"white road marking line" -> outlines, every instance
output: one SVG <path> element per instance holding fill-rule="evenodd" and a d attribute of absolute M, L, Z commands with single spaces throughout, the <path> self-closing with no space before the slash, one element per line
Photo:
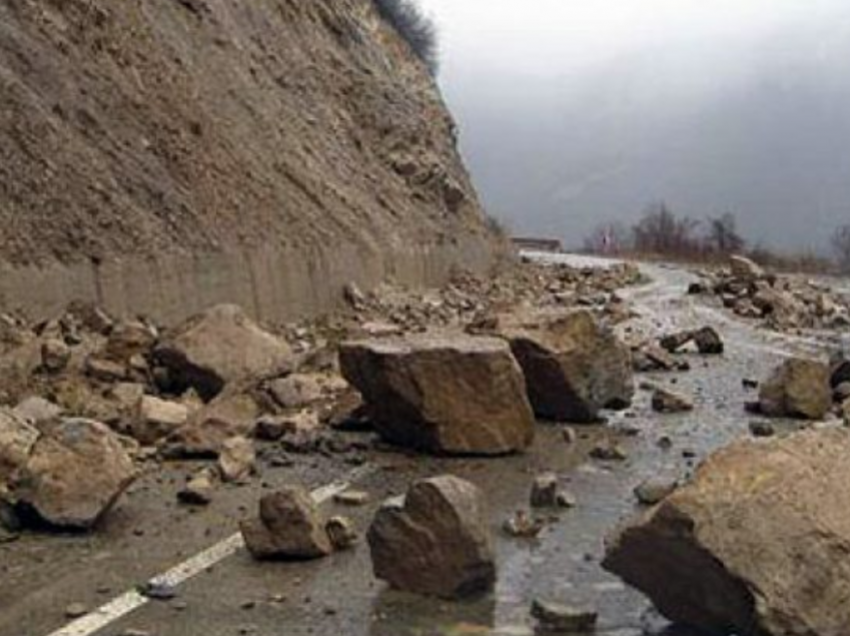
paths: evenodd
<path fill-rule="evenodd" d="M 50 636 L 90 636 L 100 630 L 148 603 L 151 600 L 135 590 L 130 590 L 106 604 L 49 635 Z M 241 533 L 236 533 L 192 557 L 162 574 L 151 579 L 151 583 L 160 583 L 176 587 L 234 554 L 245 545 Z M 358 469 L 349 474 L 347 481 L 335 482 L 312 491 L 311 495 L 316 503 L 323 503 L 349 488 L 352 482 L 366 475 L 372 469 Z"/>

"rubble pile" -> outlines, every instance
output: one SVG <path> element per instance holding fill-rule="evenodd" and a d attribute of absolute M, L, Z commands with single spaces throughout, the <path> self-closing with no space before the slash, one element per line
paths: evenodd
<path fill-rule="evenodd" d="M 790 331 L 802 329 L 844 329 L 850 326 L 850 297 L 835 292 L 825 284 L 796 276 L 785 276 L 769 273 L 750 260 L 740 256 L 732 257 L 729 268 L 718 272 L 702 272 L 706 282 L 691 290 L 695 292 L 708 291 L 719 297 L 725 306 L 741 317 L 761 320 L 767 326 L 778 331 Z"/>

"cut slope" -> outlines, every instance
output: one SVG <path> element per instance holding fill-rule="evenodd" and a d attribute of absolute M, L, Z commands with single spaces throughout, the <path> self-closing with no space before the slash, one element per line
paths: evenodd
<path fill-rule="evenodd" d="M 255 0 L 246 3 L 215 0 L 0 0 L 0 259 L 4 263 L 3 304 L 46 312 L 71 295 L 91 297 L 119 311 L 146 311 L 172 320 L 211 302 L 237 301 L 264 317 L 284 317 L 325 307 L 346 277 L 370 284 L 389 274 L 414 283 L 440 277 L 461 255 L 460 264 L 479 268 L 488 262 L 492 246 L 472 187 L 455 148 L 454 126 L 426 69 L 377 14 L 370 0 Z"/>

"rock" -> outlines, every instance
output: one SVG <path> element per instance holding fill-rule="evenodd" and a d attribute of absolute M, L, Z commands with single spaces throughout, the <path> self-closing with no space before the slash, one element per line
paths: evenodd
<path fill-rule="evenodd" d="M 694 332 L 693 337 L 699 353 L 706 355 L 720 355 L 724 353 L 725 345 L 723 340 L 718 332 L 713 327 L 707 326 Z"/>
<path fill-rule="evenodd" d="M 71 302 L 66 309 L 66 313 L 74 316 L 79 324 L 86 330 L 92 333 L 102 335 L 106 335 L 112 330 L 114 323 L 112 319 L 106 311 L 92 303 L 77 300 Z"/>
<path fill-rule="evenodd" d="M 71 619 L 77 619 L 82 617 L 88 614 L 89 612 L 88 608 L 84 604 L 80 603 L 72 603 L 66 607 L 64 613 L 66 618 Z"/>
<path fill-rule="evenodd" d="M 765 274 L 764 270 L 751 259 L 741 256 L 731 256 L 730 261 L 731 271 L 733 278 L 746 283 L 751 283 L 764 278 Z"/>
<path fill-rule="evenodd" d="M 833 388 L 836 388 L 843 384 L 850 384 L 850 359 L 846 359 L 843 353 L 833 357 L 830 364 L 830 383 Z"/>
<path fill-rule="evenodd" d="M 492 546 L 481 493 L 474 485 L 451 475 L 416 481 L 402 500 L 390 500 L 379 509 L 368 532 L 368 536 L 375 576 L 399 590 L 444 598 L 463 597 L 490 590 L 495 582 L 495 566 Z"/>
<path fill-rule="evenodd" d="M 131 435 L 142 444 L 151 445 L 172 434 L 186 424 L 190 416 L 190 410 L 185 405 L 151 396 L 143 396 L 138 404 L 138 413 L 131 427 Z"/>
<path fill-rule="evenodd" d="M 603 461 L 624 461 L 629 458 L 627 451 L 617 442 L 611 440 L 607 440 L 598 444 L 591 450 L 590 455 L 592 458 Z"/>
<path fill-rule="evenodd" d="M 535 478 L 532 487 L 530 499 L 530 503 L 532 507 L 556 507 L 558 504 L 558 496 L 559 486 L 557 474 L 551 473 L 546 473 Z"/>
<path fill-rule="evenodd" d="M 56 338 L 48 338 L 41 344 L 41 360 L 42 368 L 50 373 L 58 373 L 62 371 L 67 367 L 72 355 L 71 349 L 63 340 Z"/>
<path fill-rule="evenodd" d="M 639 503 L 649 506 L 658 504 L 675 491 L 678 487 L 678 480 L 672 477 L 662 476 L 655 476 L 646 479 L 637 486 L 634 490 L 634 494 Z"/>
<path fill-rule="evenodd" d="M 666 351 L 670 353 L 674 353 L 681 349 L 694 340 L 694 331 L 682 331 L 662 337 L 659 342 L 660 346 Z"/>
<path fill-rule="evenodd" d="M 834 400 L 840 404 L 849 399 L 850 399 L 850 382 L 843 382 L 835 387 L 833 392 L 833 396 Z"/>
<path fill-rule="evenodd" d="M 220 450 L 217 466 L 223 482 L 239 482 L 248 479 L 255 469 L 256 457 L 253 443 L 245 437 L 235 437 L 225 441 Z"/>
<path fill-rule="evenodd" d="M 314 559 L 329 555 L 333 548 L 325 527 L 325 523 L 309 493 L 301 487 L 290 486 L 261 498 L 259 519 L 243 522 L 241 528 L 248 549 L 256 559 L 288 559 L 295 560 Z"/>
<path fill-rule="evenodd" d="M 322 388 L 315 376 L 299 374 L 293 374 L 284 378 L 276 379 L 268 384 L 268 391 L 279 406 L 289 409 L 299 409 L 314 403 L 322 398 Z"/>
<path fill-rule="evenodd" d="M 4 408 L 0 408 L 0 493 L 3 485 L 12 481 L 19 471 L 26 463 L 40 435 L 39 431 L 26 420 L 18 416 L 15 412 Z"/>
<path fill-rule="evenodd" d="M 189 457 L 213 457 L 217 456 L 224 442 L 233 437 L 241 436 L 246 437 L 251 436 L 255 429 L 259 409 L 255 401 L 249 394 L 222 394 L 217 399 L 191 415 L 187 423 L 167 438 L 169 455 Z"/>
<path fill-rule="evenodd" d="M 760 409 L 763 414 L 776 417 L 789 417 L 816 420 L 823 419 L 832 406 L 832 394 L 829 382 L 830 378 L 828 366 L 819 362 L 799 358 L 787 360 L 775 370 L 769 379 L 761 386 L 759 400 Z"/>
<path fill-rule="evenodd" d="M 67 419 L 58 424 L 38 439 L 32 448 L 29 458 L 12 487 L 12 493 L 16 500 L 35 512 L 42 519 L 53 526 L 74 529 L 90 529 L 105 515 L 136 476 L 134 465 L 119 437 L 103 424 L 83 419 Z"/>
<path fill-rule="evenodd" d="M 850 427 L 850 398 L 846 399 L 841 406 L 841 415 L 843 419 L 845 426 Z"/>
<path fill-rule="evenodd" d="M 370 498 L 369 494 L 363 491 L 351 490 L 344 491 L 346 492 L 339 493 L 334 496 L 334 501 L 339 504 L 347 506 L 361 506 L 365 505 L 369 502 Z"/>
<path fill-rule="evenodd" d="M 660 413 L 667 413 L 671 414 L 676 413 L 690 412 L 695 408 L 692 400 L 688 397 L 680 393 L 674 392 L 664 388 L 656 388 L 653 394 L 651 402 L 653 410 Z"/>
<path fill-rule="evenodd" d="M 552 634 L 578 634 L 595 633 L 598 617 L 598 613 L 594 610 L 569 606 L 536 599 L 532 603 L 531 616 L 536 619 L 543 633 Z"/>
<path fill-rule="evenodd" d="M 170 378 L 180 389 L 194 388 L 206 402 L 217 396 L 227 384 L 250 379 L 259 379 L 282 374 L 293 367 L 293 355 L 288 345 L 282 340 L 258 327 L 238 306 L 222 305 L 213 308 L 189 320 L 157 346 L 154 352 L 155 359 L 169 370 Z"/>
<path fill-rule="evenodd" d="M 845 487 L 850 479 L 850 431 L 843 428 L 805 431 L 787 437 L 739 442 L 709 457 L 697 471 L 695 479 L 609 539 L 603 566 L 649 596 L 662 614 L 675 623 L 697 626 L 709 632 L 797 636 L 802 634 L 843 635 L 850 624 L 850 605 L 841 601 L 850 597 L 850 570 L 843 546 L 850 544 L 850 491 Z"/>
<path fill-rule="evenodd" d="M 697 330 L 684 331 L 668 335 L 661 339 L 660 346 L 669 353 L 674 353 L 681 349 L 693 341 L 699 353 L 707 355 L 718 355 L 723 353 L 725 348 L 724 343 L 719 333 L 713 327 L 707 326 Z"/>
<path fill-rule="evenodd" d="M 191 505 L 208 505 L 212 500 L 213 495 L 218 479 L 219 471 L 208 468 L 204 468 L 196 474 L 188 481 L 183 489 L 178 492 L 178 500 L 183 503 Z"/>
<path fill-rule="evenodd" d="M 749 429 L 752 435 L 756 437 L 773 437 L 776 433 L 776 429 L 772 423 L 758 420 L 749 422 Z"/>
<path fill-rule="evenodd" d="M 393 443 L 434 453 L 480 455 L 497 455 L 523 450 L 529 446 L 534 436 L 534 417 L 526 396 L 523 376 L 506 343 L 501 340 L 460 335 L 448 336 L 422 335 L 402 339 L 361 341 L 344 343 L 340 350 L 340 360 L 344 377 L 361 392 L 369 407 L 375 427 L 384 438 Z"/>
<path fill-rule="evenodd" d="M 326 530 L 332 545 L 335 550 L 340 551 L 351 549 L 357 543 L 359 536 L 352 521 L 346 517 L 340 516 L 334 516 L 327 521 L 326 526 Z"/>
<path fill-rule="evenodd" d="M 140 403 L 145 394 L 145 385 L 135 382 L 120 382 L 109 388 L 108 395 L 117 405 L 119 412 L 132 420 L 137 417 Z"/>
<path fill-rule="evenodd" d="M 556 496 L 556 506 L 560 508 L 574 508 L 578 505 L 578 501 L 576 497 L 571 493 L 565 490 L 559 490 Z"/>
<path fill-rule="evenodd" d="M 658 345 L 650 344 L 639 349 L 633 353 L 633 358 L 632 362 L 634 370 L 640 372 L 663 371 L 686 371 L 690 369 L 690 365 L 687 360 L 678 360 L 667 351 Z"/>
<path fill-rule="evenodd" d="M 599 421 L 599 410 L 604 408 L 625 409 L 631 404 L 634 391 L 630 355 L 611 330 L 601 325 L 590 311 L 581 311 L 535 314 L 525 317 L 512 317 L 500 321 L 499 333 L 510 341 L 511 348 L 525 375 L 529 398 L 536 414 L 546 419 L 583 423 Z"/>
<path fill-rule="evenodd" d="M 17 404 L 13 410 L 15 415 L 33 425 L 38 426 L 54 421 L 62 415 L 62 408 L 48 400 L 38 396 L 30 396 Z"/>
<path fill-rule="evenodd" d="M 503 522 L 502 528 L 505 533 L 511 537 L 520 538 L 533 539 L 539 536 L 545 526 L 544 520 L 530 516 L 526 511 L 520 510 Z"/>
<path fill-rule="evenodd" d="M 107 359 L 91 356 L 86 359 L 85 366 L 85 370 L 87 375 L 92 378 L 104 382 L 111 383 L 120 382 L 128 378 L 127 367 L 122 363 Z"/>
<path fill-rule="evenodd" d="M 157 332 L 148 325 L 138 320 L 124 320 L 114 326 L 109 335 L 105 350 L 105 357 L 116 362 L 128 363 L 133 356 L 147 354 L 156 342 Z"/>

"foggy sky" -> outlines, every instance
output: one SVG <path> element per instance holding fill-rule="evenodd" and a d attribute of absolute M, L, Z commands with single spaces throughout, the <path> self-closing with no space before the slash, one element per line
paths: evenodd
<path fill-rule="evenodd" d="M 646 204 L 663 199 L 676 211 L 698 217 L 734 211 L 750 239 L 795 248 L 823 247 L 836 224 L 850 221 L 850 75 L 850 1 L 830 0 L 420 0 L 440 25 L 442 56 L 441 85 L 461 128 L 462 148 L 486 206 L 518 233 L 553 234 L 575 245 L 600 221 L 635 219 Z"/>

